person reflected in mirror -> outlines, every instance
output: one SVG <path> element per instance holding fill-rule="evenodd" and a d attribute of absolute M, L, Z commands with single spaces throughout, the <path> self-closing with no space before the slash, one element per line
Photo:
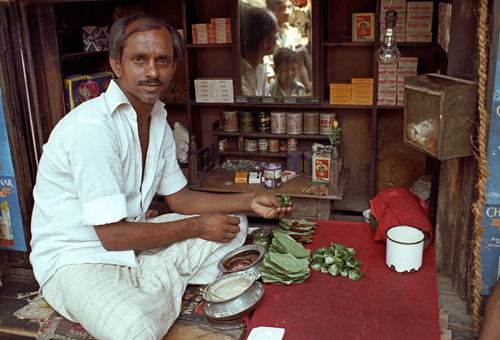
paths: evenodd
<path fill-rule="evenodd" d="M 296 79 L 299 71 L 299 57 L 296 52 L 288 48 L 279 48 L 273 55 L 276 78 L 273 83 L 270 84 L 269 89 L 271 96 L 275 97 L 306 96 L 306 91 L 305 86 Z"/>
<path fill-rule="evenodd" d="M 93 337 L 100 340 L 123 339 L 147 340 L 163 338 L 181 312 L 183 297 L 188 284 L 207 285 L 221 275 L 216 264 L 228 253 L 244 244 L 248 233 L 247 213 L 270 219 L 280 219 L 290 216 L 293 204 L 283 207 L 276 195 L 266 191 L 223 194 L 189 190 L 185 176 L 177 161 L 174 136 L 167 119 L 165 103 L 160 100 L 167 89 L 184 54 L 184 40 L 173 26 L 143 13 L 138 13 L 118 19 L 111 28 L 109 38 L 109 63 L 117 79 L 111 81 L 105 93 L 81 104 L 61 119 L 51 133 L 48 142 L 44 145 L 33 192 L 34 204 L 31 222 L 31 248 L 30 259 L 40 292 L 52 308 L 71 321 L 80 323 Z M 149 220 L 146 216 L 154 197 L 163 198 L 166 210 L 173 211 Z"/>
<path fill-rule="evenodd" d="M 490 294 L 485 308 L 483 320 L 481 324 L 479 337 L 478 340 L 495 340 L 500 339 L 500 283 L 498 280 Z"/>
<path fill-rule="evenodd" d="M 301 83 L 305 86 L 307 95 L 308 93 L 309 95 L 312 91 L 312 39 L 310 17 L 310 10 L 307 11 L 309 22 L 306 23 L 304 28 L 306 33 L 307 38 L 307 42 L 295 50 L 299 56 L 299 69 L 298 78 Z"/>
<path fill-rule="evenodd" d="M 266 0 L 266 7 L 273 12 L 278 22 L 277 42 L 275 49 L 282 48 L 289 48 L 293 50 L 299 48 L 302 44 L 302 35 L 299 29 L 290 25 L 290 22 L 294 14 L 294 9 L 291 0 Z M 273 82 L 275 77 L 274 68 L 273 55 L 272 54 L 264 56 L 264 61 L 266 65 L 266 70 L 268 74 L 269 83 Z"/>
<path fill-rule="evenodd" d="M 240 7 L 240 27 L 241 57 L 240 62 L 242 95 L 247 96 L 269 96 L 268 80 L 267 75 L 263 61 L 263 56 L 273 53 L 276 43 L 276 35 L 278 28 L 278 24 L 276 19 L 272 12 L 265 8 L 242 4 Z"/>

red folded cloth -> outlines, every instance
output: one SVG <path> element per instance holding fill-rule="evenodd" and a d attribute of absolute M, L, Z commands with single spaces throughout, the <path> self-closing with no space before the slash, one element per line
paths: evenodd
<path fill-rule="evenodd" d="M 375 242 L 380 240 L 386 243 L 386 231 L 393 226 L 402 225 L 406 225 L 416 227 L 422 230 L 430 233 L 431 241 L 433 237 L 433 229 L 428 217 L 429 211 L 427 204 L 419 196 L 404 188 L 394 187 L 393 188 L 382 190 L 374 199 L 370 200 L 371 206 L 371 214 L 377 219 L 377 226 L 374 237 Z"/>

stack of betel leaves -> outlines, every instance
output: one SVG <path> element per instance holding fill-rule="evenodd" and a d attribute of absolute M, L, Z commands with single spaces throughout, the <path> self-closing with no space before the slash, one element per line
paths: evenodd
<path fill-rule="evenodd" d="M 308 243 L 312 242 L 312 237 L 317 225 L 317 222 L 310 222 L 303 219 L 285 219 L 281 219 L 279 224 L 280 228 L 273 230 L 273 235 L 279 234 L 283 234 L 287 235 L 291 237 L 296 241 L 302 243 Z"/>
<path fill-rule="evenodd" d="M 290 236 L 283 234 L 275 234 L 268 252 L 264 256 L 260 269 L 264 283 L 283 284 L 290 285 L 304 282 L 310 275 L 310 270 L 309 266 L 310 262 L 311 251 L 307 249 L 301 244 L 297 242 Z"/>
<path fill-rule="evenodd" d="M 354 256 L 356 253 L 353 248 L 350 248 L 344 245 L 331 242 L 331 248 L 324 246 L 313 251 L 312 256 L 312 262 L 310 266 L 313 270 L 318 270 L 324 273 L 329 273 L 334 276 L 340 275 L 344 277 L 348 277 L 353 280 L 358 280 L 366 274 L 359 271 L 362 263 Z"/>

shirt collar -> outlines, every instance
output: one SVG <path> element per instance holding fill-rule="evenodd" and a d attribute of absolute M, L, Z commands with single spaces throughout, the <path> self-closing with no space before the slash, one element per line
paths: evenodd
<path fill-rule="evenodd" d="M 116 79 L 112 79 L 110 84 L 104 95 L 109 111 L 111 115 L 116 111 L 119 106 L 124 105 L 131 105 L 128 99 L 119 86 Z M 166 118 L 167 114 L 166 110 L 164 108 L 165 104 L 161 101 L 157 101 L 154 106 L 151 113 L 152 115 L 156 115 L 164 119 Z"/>

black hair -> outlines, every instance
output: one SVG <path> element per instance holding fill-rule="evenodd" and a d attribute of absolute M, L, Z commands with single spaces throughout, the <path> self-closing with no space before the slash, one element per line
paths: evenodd
<path fill-rule="evenodd" d="M 182 57 L 184 49 L 184 42 L 178 31 L 170 24 L 162 20 L 150 16 L 142 12 L 134 13 L 121 18 L 114 23 L 111 28 L 108 41 L 109 47 L 109 53 L 112 58 L 121 61 L 123 49 L 126 40 L 132 33 L 147 31 L 153 29 L 159 29 L 163 27 L 167 28 L 172 37 L 174 52 L 173 58 L 175 62 L 179 61 Z M 141 21 L 141 25 L 134 30 L 126 34 L 126 31 L 130 24 L 137 21 Z"/>
<path fill-rule="evenodd" d="M 269 9 L 247 5 L 247 6 L 240 6 L 240 17 L 241 21 L 240 30 L 241 47 L 242 51 L 253 51 L 258 50 L 261 42 L 264 38 L 275 34 L 278 29 L 278 23 L 273 13 Z"/>
<path fill-rule="evenodd" d="M 299 57 L 297 53 L 289 48 L 278 48 L 274 53 L 273 58 L 274 64 L 276 68 L 281 64 L 286 63 L 299 63 Z"/>

